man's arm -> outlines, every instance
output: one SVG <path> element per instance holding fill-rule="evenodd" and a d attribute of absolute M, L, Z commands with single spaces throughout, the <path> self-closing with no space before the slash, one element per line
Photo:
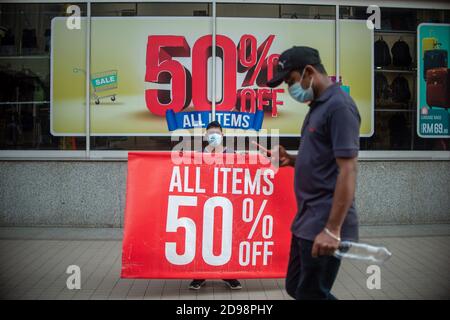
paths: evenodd
<path fill-rule="evenodd" d="M 340 236 L 341 227 L 348 211 L 353 201 L 356 187 L 357 167 L 357 157 L 353 158 L 338 158 L 336 159 L 339 169 L 333 200 L 332 208 L 330 214 L 326 227 L 335 235 Z"/>
<path fill-rule="evenodd" d="M 353 201 L 356 187 L 357 167 L 357 157 L 352 158 L 336 158 L 339 169 L 333 200 L 331 211 L 327 222 L 326 227 L 335 237 L 339 238 L 342 224 Z M 315 239 L 312 251 L 312 256 L 316 257 L 320 255 L 332 255 L 339 245 L 339 242 L 323 230 Z"/>

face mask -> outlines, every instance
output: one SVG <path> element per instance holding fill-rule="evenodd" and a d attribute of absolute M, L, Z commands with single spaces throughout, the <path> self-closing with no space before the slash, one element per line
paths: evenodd
<path fill-rule="evenodd" d="M 213 134 L 209 134 L 207 138 L 209 145 L 213 146 L 211 147 L 216 147 L 220 145 L 222 141 L 222 135 L 217 133 L 211 133 Z"/>
<path fill-rule="evenodd" d="M 314 93 L 312 87 L 313 79 L 312 77 L 310 85 L 308 89 L 303 89 L 300 83 L 303 79 L 304 71 L 303 72 L 300 82 L 297 82 L 288 88 L 288 90 L 292 98 L 297 101 L 303 103 L 314 100 Z"/>

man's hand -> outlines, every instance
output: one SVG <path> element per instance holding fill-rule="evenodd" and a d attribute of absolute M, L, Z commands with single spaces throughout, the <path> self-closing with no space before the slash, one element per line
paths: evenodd
<path fill-rule="evenodd" d="M 293 165 L 292 156 L 289 155 L 286 150 L 283 146 L 279 145 L 280 146 L 276 146 L 274 149 L 278 151 L 277 153 L 278 155 L 278 160 L 281 168 L 282 167 L 290 165 Z"/>
<path fill-rule="evenodd" d="M 284 147 L 280 145 L 276 146 L 270 150 L 267 149 L 260 145 L 254 141 L 251 142 L 256 145 L 261 151 L 265 152 L 265 156 L 269 158 L 274 166 L 282 167 L 292 165 L 292 167 L 295 163 L 294 158 L 290 155 L 289 155 Z"/>
<path fill-rule="evenodd" d="M 335 239 L 329 235 L 324 231 L 323 231 L 317 235 L 314 241 L 314 243 L 312 249 L 312 256 L 315 258 L 322 255 L 333 255 L 334 251 L 338 249 L 339 245 L 339 241 Z M 334 234 L 338 237 L 339 237 L 339 234 Z"/>

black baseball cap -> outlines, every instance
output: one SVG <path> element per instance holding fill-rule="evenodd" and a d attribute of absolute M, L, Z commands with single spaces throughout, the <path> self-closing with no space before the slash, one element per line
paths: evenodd
<path fill-rule="evenodd" d="M 289 73 L 293 70 L 301 70 L 307 65 L 316 65 L 321 63 L 321 61 L 318 50 L 310 47 L 304 46 L 294 46 L 281 54 L 278 60 L 277 69 L 274 77 L 267 82 L 267 87 L 275 87 L 281 84 Z"/>

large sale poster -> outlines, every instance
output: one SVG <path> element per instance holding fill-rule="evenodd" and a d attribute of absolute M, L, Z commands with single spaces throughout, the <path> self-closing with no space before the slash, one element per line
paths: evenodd
<path fill-rule="evenodd" d="M 226 130 L 226 134 L 243 134 L 247 130 L 278 130 L 280 136 L 299 136 L 301 125 L 308 110 L 307 106 L 294 101 L 290 96 L 285 85 L 273 89 L 266 86 L 266 81 L 273 76 L 279 54 L 295 45 L 311 46 L 319 50 L 322 61 L 329 75 L 334 76 L 336 72 L 335 21 L 331 20 L 216 18 L 216 58 L 212 59 L 212 19 L 207 17 L 91 17 L 90 130 L 92 136 L 134 136 L 169 135 L 172 130 L 205 127 L 211 118 L 212 94 L 212 67 L 216 65 L 216 118 Z M 82 18 L 81 29 L 67 29 L 65 18 L 60 17 L 52 19 L 51 60 L 51 132 L 55 135 L 85 136 L 86 56 L 85 51 L 86 33 L 86 18 Z M 371 136 L 373 132 L 373 89 L 372 80 L 373 32 L 366 27 L 365 21 L 341 20 L 339 31 L 339 52 L 340 74 L 342 83 L 356 102 L 362 119 L 360 136 Z"/>
<path fill-rule="evenodd" d="M 418 50 L 418 63 L 417 78 L 418 84 L 417 117 L 417 133 L 420 137 L 427 138 L 450 138 L 450 66 L 448 58 L 448 54 L 450 50 L 450 24 L 423 23 L 418 26 L 418 42 L 417 46 Z"/>
<path fill-rule="evenodd" d="M 129 152 L 126 208 L 122 260 L 122 278 L 203 278 L 216 279 L 239 278 L 281 278 L 285 276 L 288 260 L 291 235 L 290 225 L 296 212 L 296 204 L 293 192 L 293 168 L 282 168 L 278 170 L 259 156 L 231 154 L 185 153 L 181 155 L 174 152 Z"/>

